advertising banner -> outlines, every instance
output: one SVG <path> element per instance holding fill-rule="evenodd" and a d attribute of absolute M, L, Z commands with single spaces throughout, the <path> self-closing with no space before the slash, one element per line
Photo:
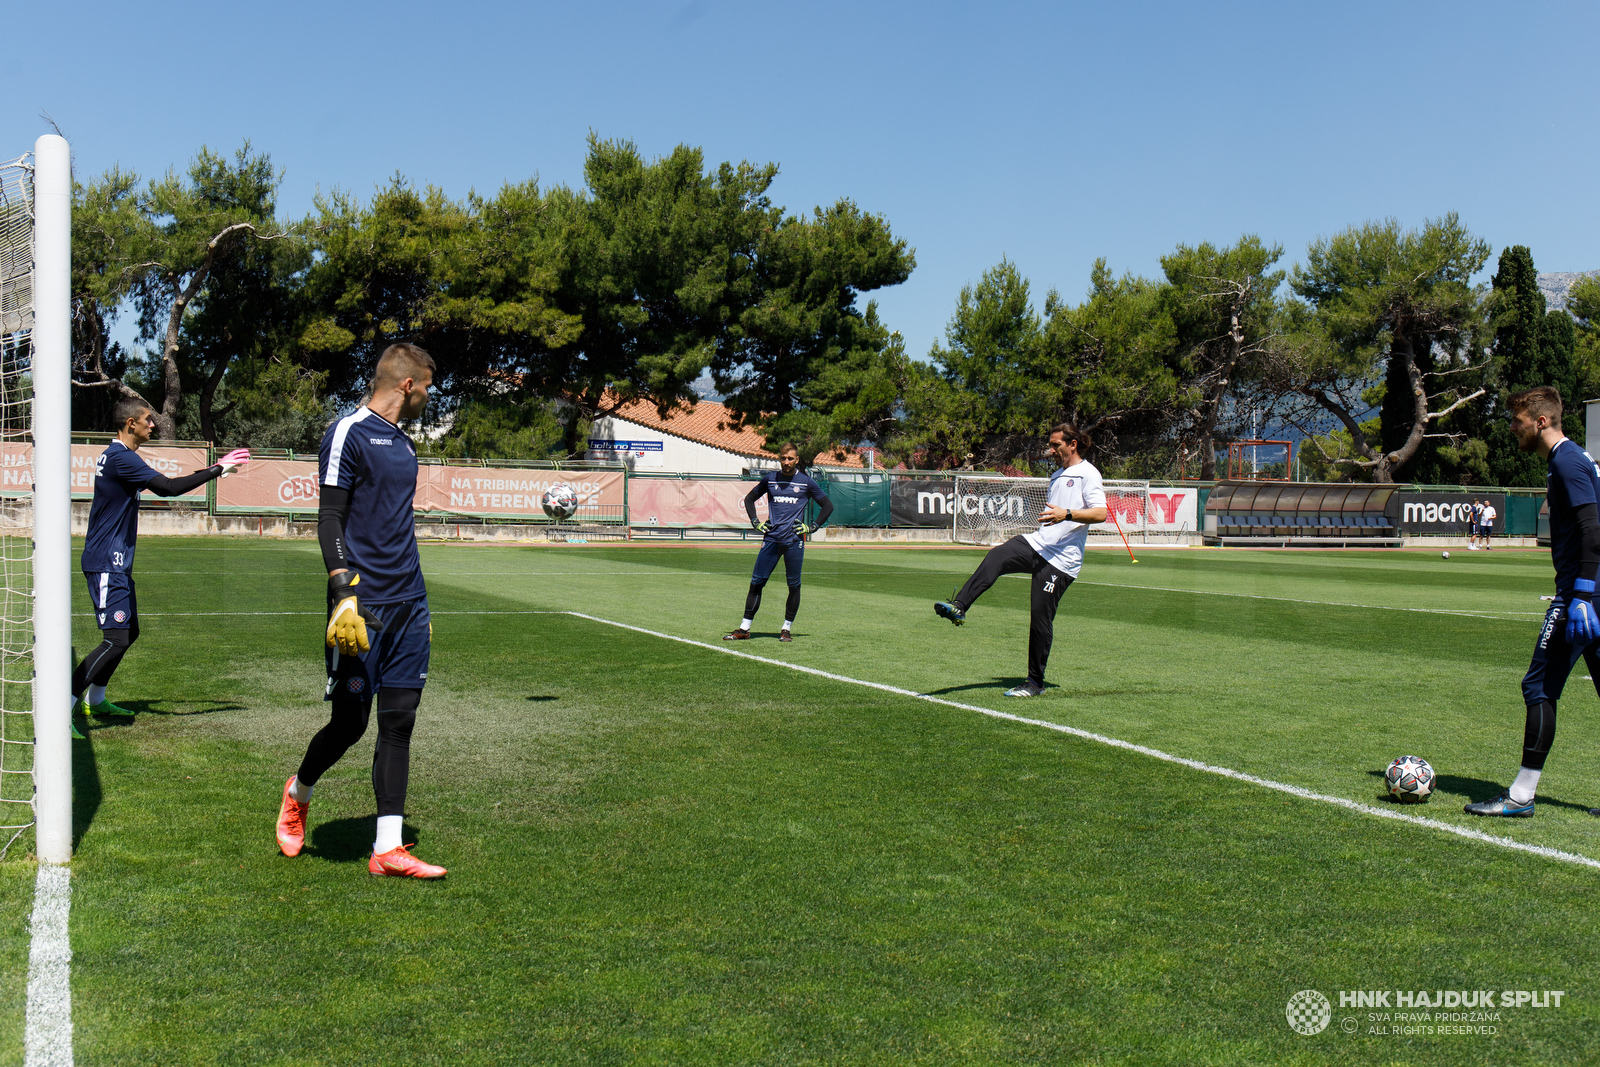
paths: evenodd
<path fill-rule="evenodd" d="M 620 522 L 627 491 L 624 473 L 617 471 L 566 471 L 444 466 L 422 466 L 414 505 L 417 511 L 434 510 L 485 517 L 542 515 L 541 497 L 552 485 L 569 484 L 578 494 L 580 504 L 572 522 L 606 517 Z"/>
<path fill-rule="evenodd" d="M 1198 511 L 1198 490 L 1191 488 L 1161 488 L 1153 487 L 1148 490 L 1148 500 L 1143 509 L 1143 522 L 1140 528 L 1150 532 L 1175 533 L 1195 530 Z M 1132 496 L 1133 511 L 1137 511 L 1140 502 L 1137 496 Z M 1108 490 L 1108 501 L 1116 493 Z M 1125 512 L 1119 513 L 1119 518 L 1124 518 Z"/>
<path fill-rule="evenodd" d="M 26 497 L 32 494 L 33 446 L 29 443 L 14 442 L 0 445 L 0 497 Z M 209 465 L 209 453 L 205 447 L 181 447 L 147 444 L 138 450 L 138 456 L 158 473 L 173 478 L 190 474 Z M 96 462 L 107 446 L 103 444 L 71 444 L 71 492 L 74 500 L 92 500 Z M 154 498 L 204 502 L 207 494 L 206 486 L 201 486 L 175 498 Z"/>
<path fill-rule="evenodd" d="M 1471 509 L 1474 499 L 1491 504 L 1497 513 L 1494 523 L 1497 532 L 1503 532 L 1506 519 L 1506 498 L 1504 493 L 1452 493 L 1396 492 L 1389 499 L 1386 515 L 1402 533 L 1465 536 L 1471 519 Z"/>
<path fill-rule="evenodd" d="M 436 510 L 459 515 L 521 517 L 542 515 L 542 493 L 555 484 L 570 484 L 579 494 L 579 508 L 574 521 L 603 516 L 620 519 L 625 498 L 624 475 L 620 472 L 574 472 L 424 465 L 420 467 L 414 505 L 416 511 Z M 317 462 L 309 460 L 256 460 L 243 472 L 218 483 L 218 508 L 314 511 L 318 499 Z"/>
<path fill-rule="evenodd" d="M 890 488 L 890 507 L 891 525 L 897 527 L 937 527 L 952 528 L 955 485 L 954 479 L 926 479 L 892 478 Z"/>
<path fill-rule="evenodd" d="M 700 527 L 745 527 L 749 520 L 743 501 L 755 483 L 732 480 L 647 478 L 635 478 L 629 484 L 629 522 L 635 526 Z"/>
<path fill-rule="evenodd" d="M 217 508 L 294 510 L 314 511 L 318 503 L 317 463 L 313 460 L 258 459 L 252 461 L 245 469 L 217 482 Z"/>

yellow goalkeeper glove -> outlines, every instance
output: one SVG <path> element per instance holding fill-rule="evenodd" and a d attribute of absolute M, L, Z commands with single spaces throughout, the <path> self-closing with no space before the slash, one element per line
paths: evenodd
<path fill-rule="evenodd" d="M 381 623 L 375 615 L 360 605 L 355 587 L 360 583 L 359 574 L 352 570 L 328 578 L 332 608 L 326 634 L 326 644 L 344 654 L 351 655 L 370 650 L 369 629 L 375 633 L 381 630 Z"/>

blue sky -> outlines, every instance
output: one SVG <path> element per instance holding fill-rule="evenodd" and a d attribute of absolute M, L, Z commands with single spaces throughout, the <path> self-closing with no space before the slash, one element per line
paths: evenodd
<path fill-rule="evenodd" d="M 513 4 L 506 3 L 36 4 L 8 13 L 10 71 L 0 119 L 0 156 L 28 150 L 49 113 L 71 140 L 79 179 L 118 164 L 149 176 L 186 163 L 202 143 L 230 152 L 247 137 L 286 170 L 280 208 L 302 215 L 320 187 L 366 194 L 396 171 L 457 196 L 536 175 L 545 183 L 580 184 L 587 132 L 634 141 L 651 156 L 682 142 L 703 147 L 708 158 L 779 162 L 775 199 L 796 212 L 845 196 L 882 215 L 916 249 L 918 266 L 909 283 L 875 294 L 886 320 L 920 356 L 941 336 L 960 289 L 1005 255 L 1031 279 L 1038 302 L 1050 287 L 1077 301 L 1100 255 L 1118 272 L 1153 274 L 1176 243 L 1229 242 L 1248 232 L 1282 244 L 1291 264 L 1315 237 L 1388 215 L 1410 225 L 1452 210 L 1495 247 L 1528 244 L 1541 271 L 1599 269 L 1600 82 L 1595 78 L 1600 5 L 1431 3 L 771 4 L 669 0 L 665 3 Z"/>

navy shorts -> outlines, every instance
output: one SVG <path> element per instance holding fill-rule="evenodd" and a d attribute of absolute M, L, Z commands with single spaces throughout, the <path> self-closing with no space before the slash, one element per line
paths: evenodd
<path fill-rule="evenodd" d="M 137 609 L 136 592 L 132 575 L 125 572 L 83 572 L 87 583 L 98 626 L 103 630 L 114 629 L 130 629 L 137 626 Z"/>
<path fill-rule="evenodd" d="M 427 678 L 431 645 L 431 617 L 426 596 L 414 600 L 384 605 L 362 605 L 381 620 L 382 629 L 375 633 L 369 628 L 370 651 L 353 656 L 343 654 L 335 648 L 325 648 L 328 677 L 324 700 L 332 700 L 337 692 L 368 700 L 380 689 L 423 689 Z"/>
<path fill-rule="evenodd" d="M 769 538 L 764 540 L 757 557 L 751 580 L 753 585 L 764 586 L 781 558 L 784 563 L 786 580 L 788 587 L 797 587 L 801 585 L 804 551 L 804 542 L 797 540 L 787 545 L 773 539 Z"/>

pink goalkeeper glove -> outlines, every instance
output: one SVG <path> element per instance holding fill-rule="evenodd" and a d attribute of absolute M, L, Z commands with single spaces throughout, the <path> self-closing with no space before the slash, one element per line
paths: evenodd
<path fill-rule="evenodd" d="M 225 477 L 247 465 L 251 459 L 251 454 L 247 448 L 240 448 L 231 451 L 219 459 L 218 463 L 223 468 L 221 477 Z"/>

